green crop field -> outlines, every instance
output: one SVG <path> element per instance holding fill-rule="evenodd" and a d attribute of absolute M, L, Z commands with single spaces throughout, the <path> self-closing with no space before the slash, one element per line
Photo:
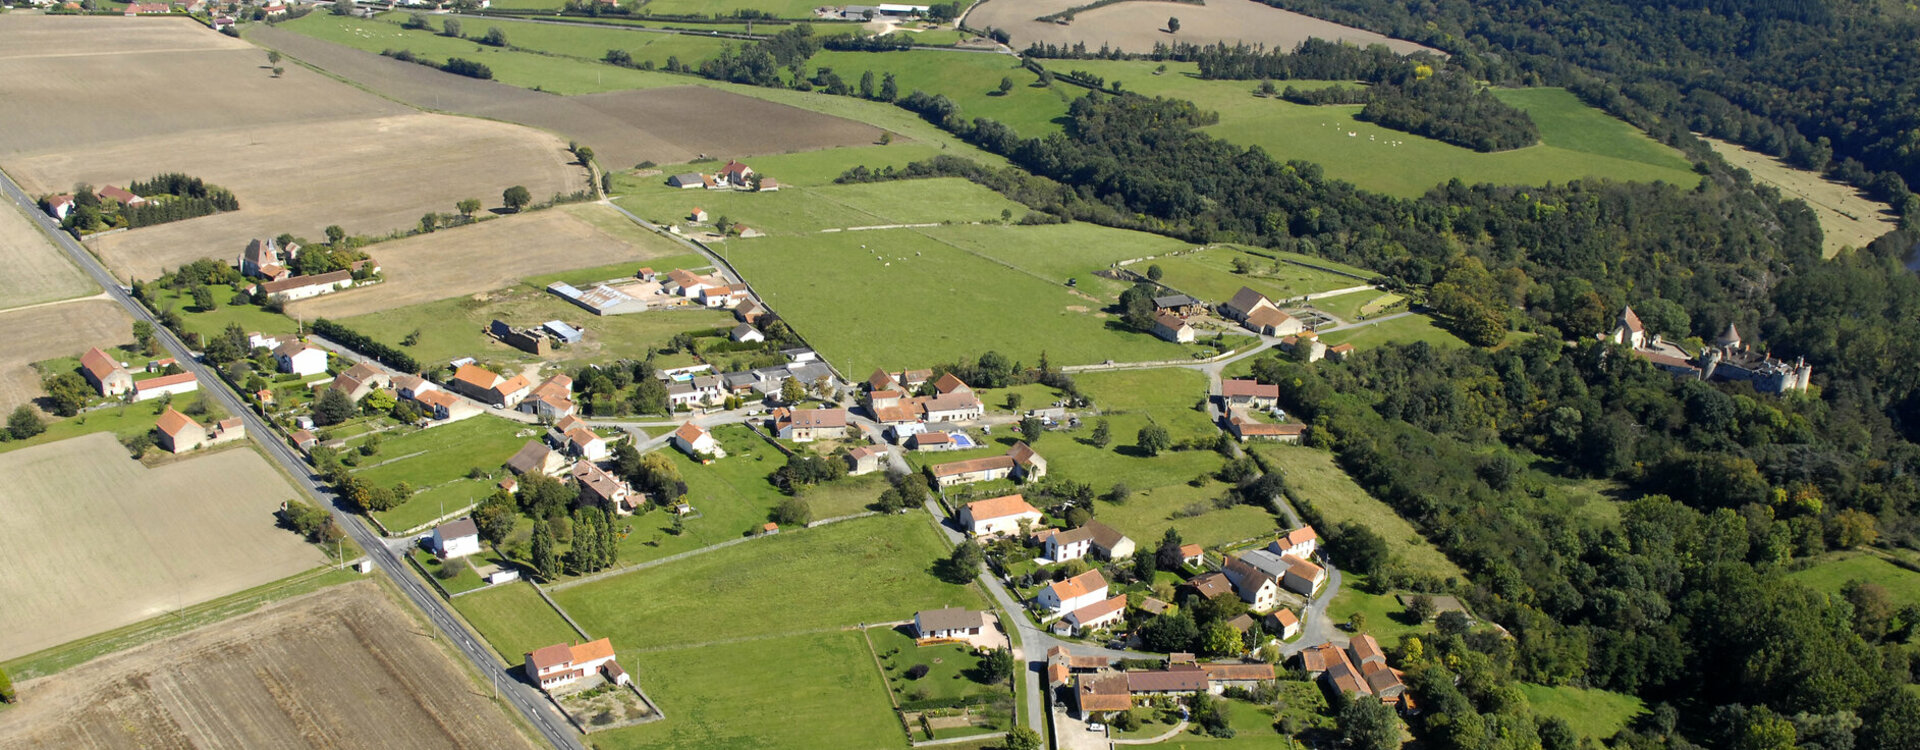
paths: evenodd
<path fill-rule="evenodd" d="M 1407 521 L 1381 501 L 1371 496 L 1334 463 L 1330 453 L 1314 448 L 1276 444 L 1263 444 L 1254 450 L 1281 471 L 1289 486 L 1317 512 L 1329 526 L 1351 521 L 1365 525 L 1384 539 L 1396 558 L 1410 570 L 1446 578 L 1464 578 L 1464 572 L 1428 541 Z M 1331 530 L 1322 529 L 1323 536 Z"/>
<path fill-rule="evenodd" d="M 481 633 L 508 664 L 521 664 L 526 653 L 547 645 L 578 642 L 580 637 L 540 596 L 530 583 L 521 582 L 503 585 L 451 599 L 454 607 Z"/>
<path fill-rule="evenodd" d="M 1578 735 L 1603 741 L 1624 729 L 1633 718 L 1646 712 L 1643 701 L 1637 697 L 1609 691 L 1568 686 L 1551 687 L 1521 682 L 1518 687 L 1536 714 L 1563 718 Z"/>
<path fill-rule="evenodd" d="M 1467 183 L 1540 184 L 1598 176 L 1623 181 L 1666 181 L 1691 188 L 1699 179 L 1682 156 L 1624 122 L 1586 105 L 1564 88 L 1496 90 L 1497 97 L 1527 111 L 1541 131 L 1542 142 L 1529 148 L 1486 154 L 1356 120 L 1360 105 L 1314 107 L 1254 95 L 1258 81 L 1212 81 L 1196 78 L 1192 63 L 1166 63 L 1167 73 L 1153 75 L 1159 63 L 1144 61 L 1049 60 L 1054 71 L 1084 70 L 1124 84 L 1124 89 L 1145 94 L 1186 98 L 1221 115 L 1220 123 L 1206 128 L 1209 133 L 1239 145 L 1260 147 L 1277 160 L 1302 159 L 1323 165 L 1326 174 L 1372 190 L 1405 197 L 1416 196 L 1455 177 Z M 1275 81 L 1278 87 L 1318 88 L 1333 84 L 1326 81 Z"/>
<path fill-rule="evenodd" d="M 284 29 L 377 54 L 386 50 L 410 50 L 417 56 L 438 64 L 453 56 L 480 62 L 491 68 L 495 80 L 512 85 L 564 94 L 580 94 L 686 84 L 685 78 L 524 51 L 483 46 L 473 41 L 440 36 L 436 33 L 445 17 L 434 18 L 434 31 L 404 30 L 396 23 L 316 13 L 278 25 Z M 633 51 L 636 60 L 657 57 L 662 64 L 669 53 L 690 64 L 719 50 L 721 40 L 679 35 L 659 35 L 663 40 Z M 476 37 L 485 34 L 489 26 L 511 24 L 507 21 L 471 16 L 460 18 L 463 34 Z"/>
<path fill-rule="evenodd" d="M 908 743 L 865 642 L 857 631 L 835 631 L 770 637 L 763 640 L 667 650 L 633 651 L 647 642 L 613 638 L 621 660 L 660 707 L 666 718 L 649 724 L 592 734 L 592 745 L 607 750 L 677 750 L 681 748 L 790 748 L 797 750 L 904 748 Z M 769 608 L 748 615 L 757 620 L 782 620 L 791 610 Z"/>
<path fill-rule="evenodd" d="M 1231 247 L 1213 247 L 1203 251 L 1172 257 L 1164 257 L 1130 267 L 1134 272 L 1145 273 L 1152 264 L 1162 268 L 1161 283 L 1203 300 L 1217 303 L 1227 301 L 1243 287 L 1250 287 L 1281 303 L 1301 295 L 1363 285 L 1367 283 L 1351 277 L 1272 259 Z M 1235 273 L 1235 261 L 1241 261 L 1251 269 L 1245 274 Z"/>
<path fill-rule="evenodd" d="M 527 285 L 480 295 L 436 301 L 347 318 L 338 322 L 375 339 L 398 347 L 413 330 L 422 333 L 416 346 L 401 348 L 424 363 L 443 363 L 464 355 L 492 362 L 604 363 L 621 359 L 642 359 L 680 333 L 732 326 L 737 323 L 729 311 L 706 309 L 658 310 L 623 315 L 597 316 L 538 287 Z M 581 343 L 555 347 L 549 355 L 537 357 L 502 343 L 484 333 L 490 321 L 498 319 L 519 327 L 534 327 L 557 318 L 586 332 Z M 640 263 L 623 264 L 630 274 Z"/>
<path fill-rule="evenodd" d="M 1901 567 L 1877 555 L 1863 552 L 1843 552 L 1834 554 L 1812 566 L 1790 574 L 1789 578 L 1820 592 L 1837 597 L 1846 583 L 1853 580 L 1869 581 L 1884 587 L 1895 607 L 1920 603 L 1920 573 Z"/>
<path fill-rule="evenodd" d="M 686 222 L 693 208 L 703 208 L 715 222 L 724 217 L 771 234 L 810 234 L 829 229 L 951 222 L 999 221 L 1003 216 L 1019 217 L 1029 210 L 989 189 L 960 178 L 937 178 L 899 182 L 793 187 L 784 185 L 776 192 L 691 191 L 658 186 L 643 189 L 619 199 L 618 203 L 644 218 L 666 224 Z"/>
<path fill-rule="evenodd" d="M 688 487 L 687 501 L 697 513 L 685 519 L 679 534 L 673 532 L 673 514 L 663 511 L 654 511 L 620 520 L 616 528 L 633 528 L 618 546 L 622 564 L 654 559 L 734 539 L 755 531 L 766 522 L 784 496 L 767 477 L 786 462 L 782 454 L 743 426 L 729 425 L 714 428 L 713 434 L 728 455 L 704 467 L 669 446 L 660 450 L 671 457 Z M 828 517 L 816 511 L 816 517 Z"/>
<path fill-rule="evenodd" d="M 1071 99 L 1080 95 L 1080 89 L 1062 84 L 1037 88 L 1037 75 L 1023 68 L 1016 58 L 1001 55 L 948 53 L 930 50 L 879 53 L 822 51 L 808 62 L 814 69 L 831 69 L 851 86 L 856 86 L 863 72 L 870 71 L 879 79 L 889 72 L 894 73 L 899 94 L 903 99 L 915 90 L 946 96 L 955 103 L 965 118 L 985 117 L 1005 124 L 1024 136 L 1039 136 L 1059 130 Z M 1005 96 L 997 93 L 1003 78 L 1010 79 L 1014 86 Z"/>
<path fill-rule="evenodd" d="M 931 572 L 936 561 L 946 557 L 947 549 L 924 517 L 910 514 L 867 518 L 780 534 L 689 558 L 658 570 L 616 576 L 555 592 L 554 597 L 589 633 L 612 636 L 617 644 L 643 644 L 650 649 L 685 648 L 709 643 L 833 629 L 910 618 L 915 610 L 945 606 L 984 606 L 979 594 L 969 587 L 943 582 Z"/>
<path fill-rule="evenodd" d="M 1032 364 L 1045 349 L 1057 365 L 1097 362 L 1154 360 L 1184 357 L 1189 349 L 1145 335 L 1119 329 L 1118 321 L 1099 309 L 1104 303 L 941 242 L 916 230 L 878 230 L 793 237 L 770 237 L 728 244 L 729 257 L 761 294 L 827 358 L 847 373 L 870 372 L 877 367 L 926 367 L 937 363 L 976 358 L 990 349 Z"/>

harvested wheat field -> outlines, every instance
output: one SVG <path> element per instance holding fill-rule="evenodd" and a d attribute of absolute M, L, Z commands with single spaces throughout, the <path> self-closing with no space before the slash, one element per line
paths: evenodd
<path fill-rule="evenodd" d="M 1041 22 L 1037 18 L 1088 4 L 1083 0 L 987 0 L 967 14 L 964 22 L 971 27 L 1007 30 L 1016 49 L 1035 42 L 1063 45 L 1082 43 L 1095 50 L 1104 44 L 1126 52 L 1150 53 L 1155 43 L 1234 44 L 1264 45 L 1272 49 L 1290 50 L 1310 37 L 1367 46 L 1381 43 L 1401 54 L 1430 49 L 1422 45 L 1280 9 L 1250 0 L 1209 0 L 1203 5 L 1167 2 L 1121 2 L 1079 13 L 1071 23 Z M 1181 20 L 1178 34 L 1165 30 L 1170 16 Z"/>
<path fill-rule="evenodd" d="M 10 203 L 0 207 L 0 267 L 6 268 L 6 273 L 0 275 L 0 308 L 12 308 L 87 295 L 100 291 L 40 230 L 29 217 Z"/>
<path fill-rule="evenodd" d="M 222 149 L 198 148 L 206 133 L 136 138 L 87 148 L 13 158 L 8 169 L 27 191 L 51 191 L 76 179 L 101 184 L 170 171 L 186 172 L 233 190 L 242 210 L 93 238 L 89 246 L 123 279 L 151 279 L 165 269 L 208 256 L 232 260 L 251 238 L 288 232 L 305 237 L 321 237 L 324 227 L 337 223 L 351 233 L 378 235 L 415 226 L 425 211 L 451 212 L 457 200 L 472 197 L 498 207 L 504 188 L 523 184 L 537 200 L 586 188 L 584 170 L 569 164 L 565 143 L 554 136 L 511 124 L 439 115 L 411 114 L 343 122 L 337 121 L 275 127 L 273 137 L 237 137 Z"/>
<path fill-rule="evenodd" d="M 372 581 L 344 584 L 270 606 L 257 612 L 18 685 L 23 703 L 0 714 L 0 748 L 78 747 L 95 748 L 523 748 L 532 747 L 486 691 Z"/>
<path fill-rule="evenodd" d="M 149 468 L 134 460 L 111 434 L 98 433 L 0 454 L 0 519 L 0 571 L 0 602 L 0 659 L 12 658 L 292 575 L 324 563 L 324 556 L 295 533 L 276 527 L 275 510 L 298 492 L 257 453 L 240 446 Z M 148 403 L 127 408 L 152 409 Z"/>
<path fill-rule="evenodd" d="M 647 160 L 662 164 L 686 163 L 702 153 L 725 159 L 874 143 L 884 131 L 870 125 L 702 86 L 677 86 L 576 96 L 560 96 L 449 74 L 424 66 L 399 61 L 281 29 L 260 26 L 249 30 L 247 38 L 385 95 L 426 109 L 519 123 L 558 134 L 594 148 L 599 162 L 618 170 Z"/>
<path fill-rule="evenodd" d="M 40 375 L 31 365 L 35 362 L 63 356 L 77 356 L 93 345 L 104 347 L 132 342 L 132 320 L 119 305 L 103 297 L 77 300 L 0 313 L 0 330 L 8 333 L 7 345 L 0 348 L 0 407 L 9 411 L 16 405 L 29 402 L 43 395 Z"/>
<path fill-rule="evenodd" d="M 290 305 L 288 313 L 303 319 L 323 317 L 336 320 L 379 311 L 503 288 L 529 276 L 688 253 L 686 249 L 638 228 L 608 206 L 594 204 L 579 204 L 488 221 L 373 246 L 371 250 L 381 262 L 385 283 L 317 297 Z"/>
<path fill-rule="evenodd" d="M 0 17 L 0 98 L 14 106 L 0 107 L 0 154 L 107 144 L 145 136 L 225 129 L 266 137 L 273 133 L 258 129 L 270 125 L 395 115 L 412 111 L 399 104 L 371 95 L 283 61 L 284 77 L 274 79 L 264 50 L 211 31 L 188 19 L 51 16 L 11 12 Z M 206 140 L 194 150 L 215 150 L 228 144 Z M 62 191 L 72 186 L 69 180 L 57 184 Z"/>
<path fill-rule="evenodd" d="M 1897 228 L 1897 217 L 1889 206 L 1866 197 L 1861 191 L 1848 185 L 1825 179 L 1818 173 L 1795 168 L 1776 158 L 1723 141 L 1701 136 L 1728 163 L 1748 171 L 1756 181 L 1775 187 L 1787 198 L 1801 198 L 1816 214 L 1823 232 L 1823 253 L 1830 258 L 1847 248 L 1863 248 L 1879 237 Z"/>

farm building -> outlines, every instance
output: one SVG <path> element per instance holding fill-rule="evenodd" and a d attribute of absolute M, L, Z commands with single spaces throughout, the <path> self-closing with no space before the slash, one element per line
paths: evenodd
<path fill-rule="evenodd" d="M 888 451 L 883 446 L 859 446 L 850 450 L 847 455 L 849 466 L 849 474 L 857 476 L 874 472 L 883 468 L 883 463 L 888 455 Z"/>
<path fill-rule="evenodd" d="M 958 516 L 959 524 L 974 536 L 983 536 L 1019 533 L 1021 521 L 1034 524 L 1041 520 L 1042 514 L 1025 501 L 1023 495 L 1016 494 L 972 502 L 961 507 Z"/>
<path fill-rule="evenodd" d="M 1279 385 L 1262 384 L 1255 380 L 1245 379 L 1228 379 L 1222 381 L 1222 399 L 1229 408 L 1271 409 L 1277 407 L 1279 395 Z"/>
<path fill-rule="evenodd" d="M 773 426 L 779 438 L 800 442 L 810 442 L 817 439 L 835 437 L 847 428 L 846 409 L 804 409 L 789 411 L 780 408 L 774 412 Z"/>
<path fill-rule="evenodd" d="M 557 476 L 567 465 L 564 455 L 550 448 L 540 441 L 530 441 L 507 461 L 506 466 L 513 474 L 528 474 L 537 473 Z"/>
<path fill-rule="evenodd" d="M 556 340 L 565 343 L 571 344 L 578 343 L 582 340 L 584 332 L 560 320 L 553 320 L 543 324 L 542 329 Z"/>
<path fill-rule="evenodd" d="M 574 463 L 568 474 L 585 499 L 611 505 L 618 514 L 625 515 L 634 512 L 644 500 L 643 496 L 637 498 L 628 484 L 589 461 L 583 460 Z"/>
<path fill-rule="evenodd" d="M 120 363 L 97 348 L 91 348 L 81 356 L 81 371 L 88 381 L 104 396 L 113 396 L 125 394 L 133 389 L 132 373 Z"/>
<path fill-rule="evenodd" d="M 558 420 L 573 414 L 577 405 L 570 399 L 572 379 L 564 374 L 555 374 L 534 388 L 516 407 L 518 411 L 534 414 L 545 419 Z"/>
<path fill-rule="evenodd" d="M 684 173 L 668 177 L 667 182 L 668 186 L 683 189 L 695 189 L 705 187 L 707 182 L 700 173 Z"/>
<path fill-rule="evenodd" d="M 1193 343 L 1196 339 L 1195 330 L 1183 319 L 1176 315 L 1163 312 L 1155 316 L 1153 332 L 1158 338 L 1177 343 Z"/>
<path fill-rule="evenodd" d="M 244 421 L 237 417 L 218 422 L 210 428 L 202 426 L 191 418 L 169 407 L 162 412 L 155 425 L 156 444 L 164 450 L 178 454 L 200 447 L 235 441 L 245 438 Z"/>
<path fill-rule="evenodd" d="M 1306 429 L 1306 425 L 1292 422 L 1274 424 L 1257 422 L 1237 413 L 1232 413 L 1228 418 L 1228 429 L 1237 440 L 1244 441 L 1256 439 L 1271 440 L 1289 443 L 1299 443 Z"/>
<path fill-rule="evenodd" d="M 418 403 L 431 420 L 450 420 L 460 416 L 478 413 L 473 408 L 453 394 L 436 389 L 415 390 L 412 400 Z"/>
<path fill-rule="evenodd" d="M 1184 294 L 1177 294 L 1152 298 L 1156 311 L 1182 317 L 1198 313 L 1204 311 L 1204 305 L 1198 300 Z"/>
<path fill-rule="evenodd" d="M 322 295 L 353 286 L 355 282 L 351 270 L 339 270 L 321 274 L 289 277 L 276 281 L 264 281 L 250 287 L 248 292 L 261 294 L 268 298 L 283 302 L 290 302 Z"/>
<path fill-rule="evenodd" d="M 166 375 L 135 382 L 133 401 L 144 401 L 165 396 L 196 391 L 199 386 L 196 376 L 188 371 L 172 375 Z"/>
<path fill-rule="evenodd" d="M 519 329 L 503 321 L 496 319 L 491 321 L 487 329 L 487 334 L 502 342 L 519 350 L 538 356 L 543 356 L 551 353 L 551 340 L 537 329 Z"/>
<path fill-rule="evenodd" d="M 547 287 L 548 292 L 567 300 L 589 311 L 601 316 L 645 312 L 648 308 L 647 303 L 603 284 L 584 292 L 568 284 L 556 282 Z"/>
<path fill-rule="evenodd" d="M 702 456 L 725 457 L 724 451 L 708 430 L 691 422 L 686 422 L 673 433 L 671 440 L 676 447 L 689 455 L 697 458 Z"/>
<path fill-rule="evenodd" d="M 481 551 L 478 527 L 470 517 L 442 524 L 434 528 L 429 537 L 433 553 L 442 559 L 452 559 L 477 554 Z"/>

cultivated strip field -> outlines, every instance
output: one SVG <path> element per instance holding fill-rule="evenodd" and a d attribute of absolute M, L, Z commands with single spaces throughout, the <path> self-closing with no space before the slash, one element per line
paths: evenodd
<path fill-rule="evenodd" d="M 1381 43 L 1402 54 L 1428 49 L 1422 45 L 1272 7 L 1252 0 L 1209 0 L 1203 5 L 1163 2 L 1123 2 L 1079 13 L 1073 22 L 1063 25 L 1034 19 L 1088 4 L 1088 0 L 991 0 L 976 7 L 964 19 L 969 27 L 1007 30 L 1016 50 L 1036 41 L 1061 45 L 1083 43 L 1094 50 L 1105 44 L 1124 51 L 1140 53 L 1150 52 L 1155 43 L 1246 43 L 1290 50 L 1308 38 L 1319 38 L 1366 46 Z M 1181 25 L 1177 35 L 1165 31 L 1168 17 L 1179 17 Z"/>
<path fill-rule="evenodd" d="M 1826 257 L 1833 257 L 1846 247 L 1861 248 L 1897 227 L 1897 221 L 1888 206 L 1869 199 L 1858 190 L 1847 185 L 1823 179 L 1819 174 L 1792 167 L 1777 159 L 1717 139 L 1702 137 L 1719 155 L 1733 165 L 1748 171 L 1756 181 L 1775 187 L 1789 198 L 1799 198 L 1809 205 L 1817 215 L 1823 232 L 1823 249 Z"/>
<path fill-rule="evenodd" d="M 14 657 L 155 616 L 171 610 L 286 577 L 324 562 L 324 556 L 294 533 L 276 527 L 273 511 L 298 492 L 255 451 L 235 448 L 150 469 L 127 457 L 127 452 L 110 434 L 94 434 L 0 454 L 0 519 L 0 571 L 0 602 L 0 659 Z"/>
<path fill-rule="evenodd" d="M 318 748 L 523 748 L 532 747 L 488 697 L 488 693 L 374 583 L 358 582 L 330 588 L 237 619 L 96 661 L 20 686 L 26 703 L 0 714 L 0 748 L 58 747 L 117 748 L 313 747 Z"/>
<path fill-rule="evenodd" d="M 80 296 L 99 291 L 31 221 L 14 206 L 0 207 L 0 265 L 7 271 L 0 275 L 0 308 L 11 308 Z"/>
<path fill-rule="evenodd" d="M 33 104 L 0 108 L 0 155 L 82 145 L 102 145 L 147 135 L 200 131 L 214 127 L 267 136 L 260 128 L 272 125 L 393 115 L 410 111 L 403 106 L 339 84 L 291 64 L 280 79 L 272 76 L 265 52 L 242 41 L 217 34 L 188 19 L 47 16 L 14 12 L 0 17 L 0 100 Z M 194 150 L 213 150 L 234 144 L 207 140 Z M 116 182 L 152 175 L 115 176 Z M 62 180 L 56 186 L 65 191 L 74 180 Z"/>
<path fill-rule="evenodd" d="M 677 76 L 624 71 L 657 79 L 665 87 L 561 97 L 499 83 L 462 77 L 282 29 L 253 28 L 248 38 L 391 97 L 432 110 L 514 122 L 557 133 L 595 148 L 597 159 L 610 168 L 625 168 L 646 160 L 662 164 L 685 162 L 704 154 L 734 158 L 876 142 L 883 131 L 871 125 L 699 86 L 674 85 L 688 80 Z M 392 25 L 366 21 L 388 29 Z"/>
<path fill-rule="evenodd" d="M 0 407 L 10 410 L 16 405 L 29 402 L 42 395 L 41 376 L 30 364 L 61 356 L 77 356 L 89 346 L 132 342 L 131 320 L 119 305 L 107 299 L 74 301 L 0 313 L 0 331 L 7 331 L 8 343 L 0 349 Z"/>
<path fill-rule="evenodd" d="M 685 248 L 643 231 L 607 206 L 584 204 L 514 216 L 377 245 L 371 250 L 381 262 L 386 283 L 319 297 L 291 305 L 288 312 L 304 319 L 320 317 L 338 319 L 506 287 L 530 275 L 634 261 L 687 253 Z M 618 227 L 614 220 L 633 229 L 614 234 L 602 227 Z"/>

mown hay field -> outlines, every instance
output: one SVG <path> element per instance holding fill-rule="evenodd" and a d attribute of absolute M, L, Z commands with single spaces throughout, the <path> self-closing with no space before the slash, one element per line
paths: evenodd
<path fill-rule="evenodd" d="M 106 299 L 84 299 L 0 313 L 0 329 L 9 333 L 8 345 L 0 348 L 0 407 L 10 411 L 17 405 L 31 402 L 44 395 L 41 385 L 42 375 L 31 366 L 34 362 L 61 357 L 77 357 L 91 346 L 108 347 L 132 342 L 132 320 L 118 304 Z"/>
<path fill-rule="evenodd" d="M 13 308 L 86 295 L 100 291 L 34 224 L 32 219 L 13 206 L 0 208 L 0 266 L 8 270 L 0 276 L 0 307 Z"/>
<path fill-rule="evenodd" d="M 1310 37 L 1349 43 L 1364 47 L 1381 43 L 1402 54 L 1425 49 L 1422 45 L 1276 8 L 1251 0 L 1209 0 L 1204 5 L 1166 2 L 1124 2 L 1078 13 L 1072 23 L 1060 24 L 1035 19 L 1087 4 L 1087 0 L 990 0 L 974 8 L 964 19 L 969 27 L 1007 30 L 1016 50 L 1034 42 L 1068 45 L 1083 43 L 1092 50 L 1107 45 L 1127 52 L 1149 53 L 1156 43 L 1227 44 L 1242 43 L 1291 50 Z M 1179 17 L 1181 27 L 1176 34 L 1167 31 L 1168 17 Z"/>

